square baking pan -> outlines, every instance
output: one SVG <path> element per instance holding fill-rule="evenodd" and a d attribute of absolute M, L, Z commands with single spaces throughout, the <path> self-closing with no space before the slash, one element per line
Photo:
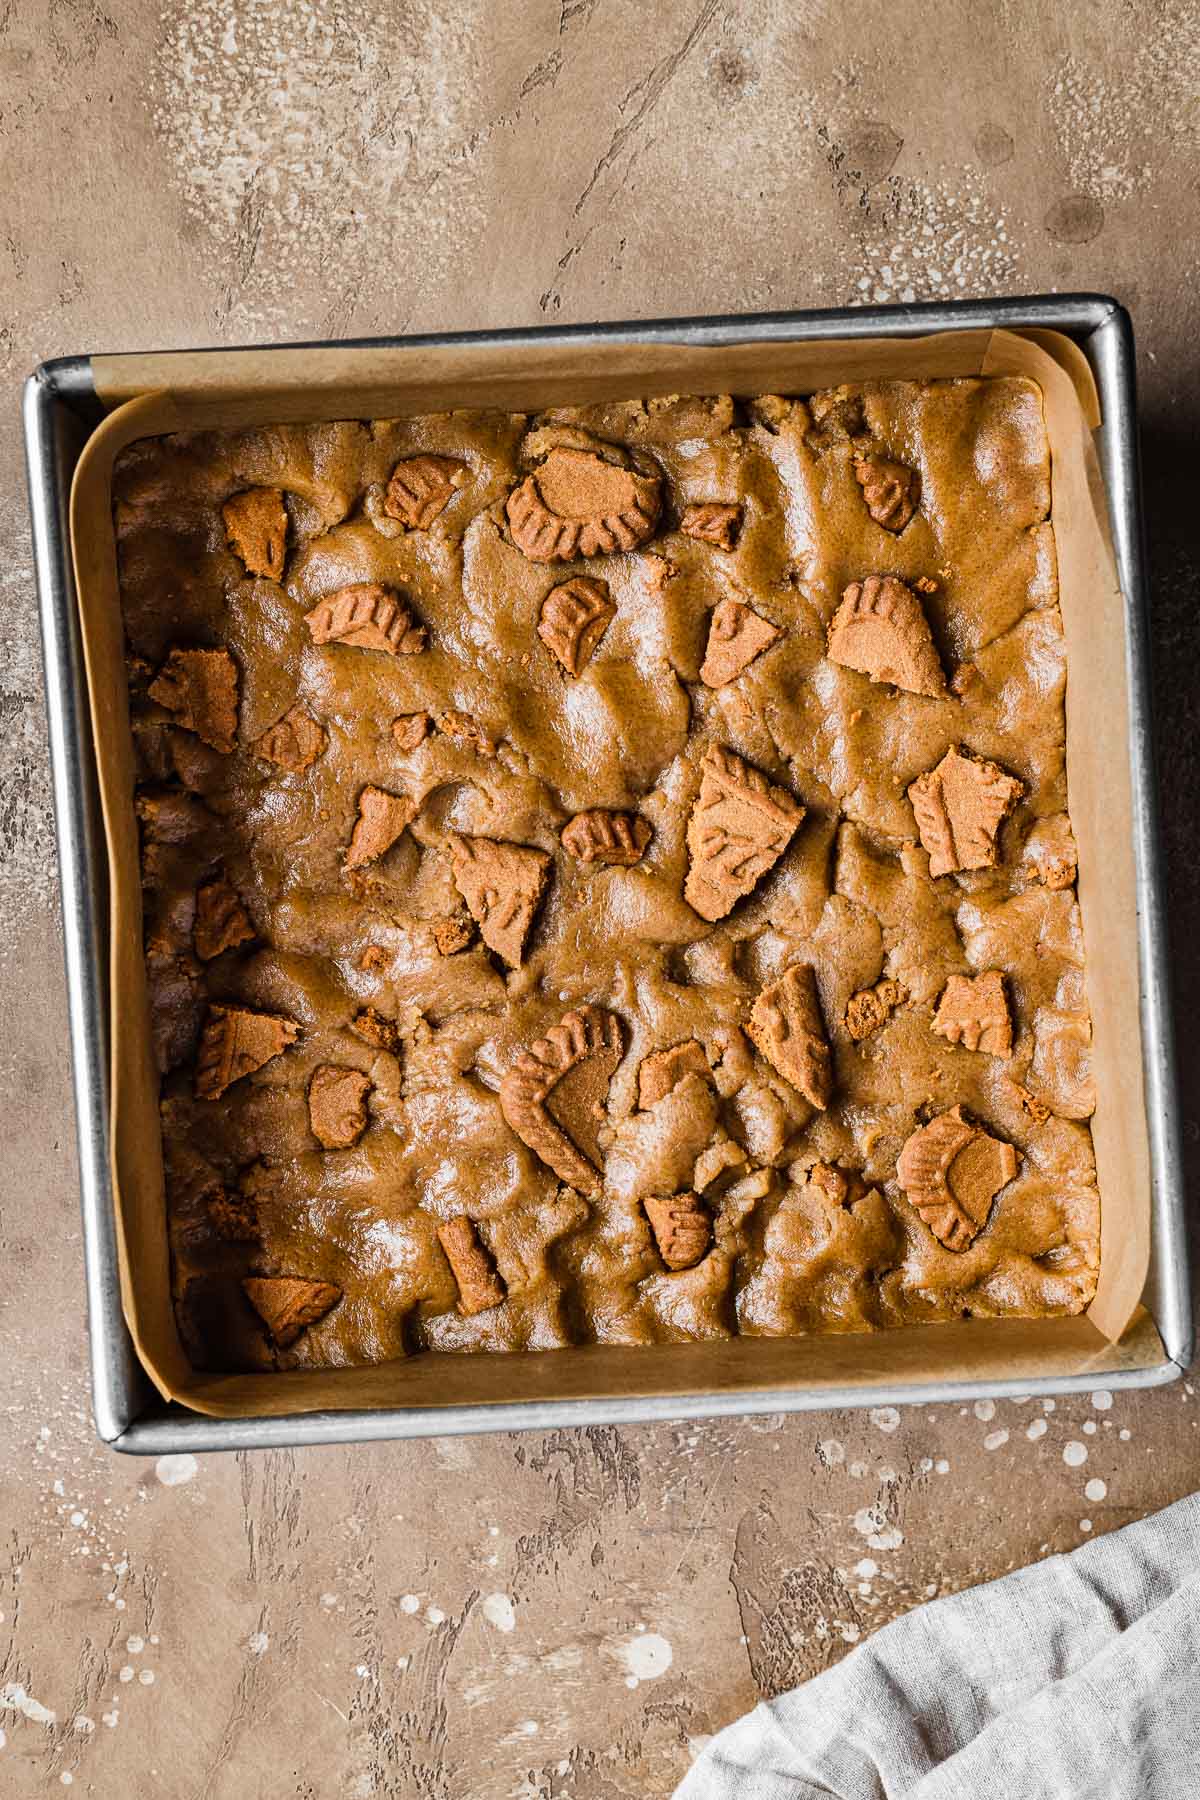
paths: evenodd
<path fill-rule="evenodd" d="M 814 1388 L 775 1377 L 761 1387 L 707 1385 L 690 1381 L 676 1360 L 669 1392 L 588 1394 L 567 1377 L 557 1398 L 512 1398 L 235 1418 L 210 1417 L 159 1399 L 137 1360 L 122 1308 L 113 1197 L 110 1119 L 107 872 L 69 528 L 70 481 L 84 447 L 105 413 L 87 355 L 42 364 L 25 385 L 24 414 L 34 550 L 43 637 L 49 738 L 54 778 L 79 1155 L 94 1413 L 100 1438 L 125 1453 L 152 1454 L 724 1415 L 943 1401 L 965 1397 L 1160 1385 L 1175 1378 L 1192 1359 L 1193 1337 L 1171 1032 L 1165 904 L 1155 814 L 1148 633 L 1140 510 L 1132 330 L 1127 313 L 1105 295 L 1063 295 L 937 305 L 622 323 L 342 343 L 336 349 L 460 350 L 473 356 L 579 350 L 786 344 L 996 329 L 1058 332 L 1075 342 L 1091 369 L 1103 414 L 1095 441 L 1106 488 L 1110 528 L 1124 602 L 1137 911 L 1138 994 L 1150 1164 L 1150 1261 L 1142 1299 L 1148 1325 L 1111 1364 L 1040 1376 L 1033 1370 L 1005 1379 L 937 1377 L 826 1381 Z M 291 346 L 257 353 L 268 358 L 331 346 Z M 229 351 L 212 350 L 213 366 Z"/>

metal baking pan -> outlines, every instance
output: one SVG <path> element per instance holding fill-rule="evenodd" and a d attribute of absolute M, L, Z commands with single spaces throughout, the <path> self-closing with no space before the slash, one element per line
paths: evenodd
<path fill-rule="evenodd" d="M 56 809 L 79 1155 L 94 1415 L 99 1436 L 117 1450 L 139 1454 L 339 1442 L 750 1413 L 944 1401 L 985 1393 L 1002 1398 L 1030 1390 L 1030 1380 L 926 1382 L 879 1386 L 570 1399 L 447 1407 L 344 1411 L 228 1420 L 203 1416 L 157 1398 L 137 1361 L 122 1314 L 112 1200 L 109 1130 L 106 859 L 99 815 L 75 587 L 69 550 L 68 503 L 72 474 L 86 440 L 103 415 L 86 355 L 43 363 L 25 384 L 24 418 L 34 551 L 44 649 L 47 713 Z M 495 347 L 659 343 L 702 344 L 923 334 L 990 327 L 1053 329 L 1075 340 L 1091 365 L 1104 411 L 1098 442 L 1126 611 L 1135 846 L 1140 908 L 1138 953 L 1151 1169 L 1152 1247 L 1144 1299 L 1166 1354 L 1122 1369 L 1057 1376 L 1034 1383 L 1039 1392 L 1154 1386 L 1173 1380 L 1192 1360 L 1193 1334 L 1170 1012 L 1166 915 L 1155 811 L 1148 629 L 1140 508 L 1132 328 L 1127 313 L 1109 296 L 1078 294 L 950 304 L 668 320 L 378 341 L 382 344 Z"/>

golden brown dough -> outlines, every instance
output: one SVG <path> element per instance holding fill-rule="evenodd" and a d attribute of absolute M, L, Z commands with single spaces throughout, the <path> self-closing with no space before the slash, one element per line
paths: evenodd
<path fill-rule="evenodd" d="M 667 396 L 558 407 L 532 418 L 490 411 L 176 435 L 128 446 L 113 476 L 118 557 L 127 644 L 152 1048 L 158 1063 L 173 1287 L 188 1355 L 212 1370 L 356 1366 L 419 1353 L 542 1350 L 1081 1312 L 1097 1281 L 1099 1198 L 1088 1122 L 1096 1093 L 1065 765 L 1063 647 L 1041 397 L 1028 381 L 847 382 L 820 395 Z M 245 535 L 229 545 L 225 507 L 255 493 Z M 283 1340 L 259 1329 L 246 1281 L 282 1324 Z M 333 1303 L 305 1329 L 314 1292 Z M 438 1235 L 463 1244 L 457 1273 Z"/>

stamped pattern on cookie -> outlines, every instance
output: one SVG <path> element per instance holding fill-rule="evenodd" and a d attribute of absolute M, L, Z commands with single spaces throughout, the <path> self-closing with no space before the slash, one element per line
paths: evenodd
<path fill-rule="evenodd" d="M 412 530 L 427 530 L 440 515 L 456 491 L 465 484 L 470 474 L 468 466 L 459 459 L 441 455 L 419 455 L 398 461 L 393 470 L 383 502 L 383 512 Z"/>
<path fill-rule="evenodd" d="M 414 655 L 426 650 L 428 632 L 416 622 L 412 611 L 392 588 L 376 583 L 355 583 L 340 588 L 317 603 L 305 616 L 314 646 L 334 643 L 396 655 Z"/>
<path fill-rule="evenodd" d="M 552 860 L 545 852 L 532 847 L 478 837 L 455 835 L 448 839 L 454 881 L 486 945 L 514 969 L 521 965 L 530 926 L 549 877 Z"/>
<path fill-rule="evenodd" d="M 962 1105 L 956 1105 L 913 1133 L 903 1147 L 897 1165 L 897 1178 L 912 1205 L 941 1244 L 954 1251 L 967 1250 L 987 1221 L 996 1194 L 1014 1178 L 1019 1160 L 1012 1144 L 996 1138 L 965 1116 Z"/>
<path fill-rule="evenodd" d="M 867 675 L 873 681 L 892 685 L 916 694 L 937 698 L 946 696 L 945 679 L 929 627 L 918 596 L 896 576 L 872 576 L 848 586 L 828 631 L 828 655 L 832 661 Z"/>
<path fill-rule="evenodd" d="M 1003 975 L 1000 971 L 990 970 L 973 977 L 951 976 L 939 1000 L 931 1029 L 951 1043 L 1000 1058 L 1010 1057 L 1012 1050 L 1012 1021 Z"/>
<path fill-rule="evenodd" d="M 765 873 L 778 861 L 805 816 L 805 808 L 786 790 L 769 782 L 759 771 L 730 749 L 711 745 L 701 762 L 701 785 L 686 829 L 689 864 L 684 891 L 685 899 L 701 917 L 712 923 L 728 914 L 739 900 L 751 892 Z"/>
<path fill-rule="evenodd" d="M 607 583 L 593 577 L 579 576 L 552 589 L 543 603 L 537 628 L 539 637 L 567 674 L 577 678 L 590 660 L 616 613 L 616 608 L 611 600 Z"/>
<path fill-rule="evenodd" d="M 599 1170 L 551 1115 L 547 1105 L 557 1085 L 572 1071 L 589 1061 L 593 1064 L 591 1089 L 605 1093 L 623 1051 L 623 1032 L 619 1017 L 597 1006 L 588 1005 L 565 1014 L 558 1024 L 521 1054 L 499 1084 L 502 1114 L 518 1137 L 567 1184 L 592 1197 L 600 1192 Z"/>
<path fill-rule="evenodd" d="M 590 449 L 560 445 L 551 448 L 542 463 L 511 492 L 504 508 L 514 544 L 532 562 L 564 561 L 634 549 L 651 535 L 659 517 L 661 480 L 656 476 L 641 474 L 614 453 L 611 457 Z"/>
<path fill-rule="evenodd" d="M 694 1267 L 708 1251 L 712 1241 L 712 1220 L 704 1203 L 695 1193 L 687 1192 L 663 1197 L 647 1197 L 643 1204 L 660 1256 L 669 1270 L 676 1271 Z"/>
<path fill-rule="evenodd" d="M 743 510 L 739 503 L 705 502 L 688 505 L 684 510 L 680 522 L 680 532 L 695 539 L 710 543 L 725 551 L 735 550 L 742 526 Z"/>
<path fill-rule="evenodd" d="M 853 464 L 855 476 L 863 492 L 863 497 L 871 518 L 883 528 L 894 534 L 902 532 L 914 516 L 918 505 L 919 481 L 915 470 L 897 461 L 876 456 L 856 455 Z"/>
<path fill-rule="evenodd" d="M 328 745 L 327 731 L 299 705 L 295 705 L 256 741 L 254 748 L 257 755 L 292 773 L 300 773 L 309 768 Z"/>
<path fill-rule="evenodd" d="M 743 602 L 726 598 L 717 605 L 711 618 L 705 657 L 700 669 L 700 679 L 711 688 L 720 689 L 735 679 L 765 650 L 782 635 L 782 631 Z"/>
<path fill-rule="evenodd" d="M 935 878 L 948 873 L 992 867 L 998 862 L 997 836 L 1001 823 L 1024 793 L 1024 784 L 992 761 L 968 755 L 952 746 L 933 770 L 913 781 L 908 790 L 922 844 L 930 855 L 930 876 Z"/>
<path fill-rule="evenodd" d="M 847 1004 L 845 1022 L 848 1034 L 856 1043 L 864 1040 L 883 1025 L 905 998 L 905 992 L 901 984 L 892 979 L 883 979 L 872 988 L 854 993 Z"/>
<path fill-rule="evenodd" d="M 594 808 L 575 815 L 562 830 L 561 843 L 571 856 L 587 865 L 594 862 L 632 866 L 640 860 L 649 844 L 652 833 L 649 823 L 637 813 Z"/>
<path fill-rule="evenodd" d="M 299 1026 L 287 1017 L 213 1003 L 209 1008 L 197 1051 L 195 1074 L 195 1091 L 198 1098 L 217 1099 L 234 1083 L 255 1072 L 296 1041 L 299 1036 Z"/>
<path fill-rule="evenodd" d="M 221 507 L 226 540 L 249 574 L 280 582 L 284 572 L 288 518 L 281 488 L 257 487 L 231 496 Z"/>

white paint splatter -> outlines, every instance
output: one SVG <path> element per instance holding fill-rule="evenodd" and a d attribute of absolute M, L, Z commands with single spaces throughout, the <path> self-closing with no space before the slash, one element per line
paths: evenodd
<path fill-rule="evenodd" d="M 132 1666 L 127 1664 L 121 1667 L 118 1674 L 119 1681 L 123 1683 L 130 1683 L 134 1678 L 135 1671 Z"/>
<path fill-rule="evenodd" d="M 516 1622 L 515 1612 L 511 1599 L 506 1594 L 498 1592 L 487 1595 L 483 1600 L 481 1609 L 485 1618 L 498 1630 L 508 1634 L 514 1630 Z"/>
<path fill-rule="evenodd" d="M 1093 1528 L 1093 1524 L 1092 1520 L 1088 1518 L 1080 1519 L 1080 1530 L 1085 1533 L 1090 1533 Z"/>
<path fill-rule="evenodd" d="M 269 1649 L 270 1639 L 267 1633 L 257 1630 L 248 1637 L 246 1647 L 250 1654 L 261 1657 Z"/>
<path fill-rule="evenodd" d="M 898 1409 L 890 1406 L 871 1409 L 869 1416 L 872 1424 L 882 1432 L 889 1434 L 895 1431 L 901 1423 L 901 1416 Z"/>
<path fill-rule="evenodd" d="M 646 1632 L 644 1626 L 641 1631 L 623 1643 L 615 1646 L 615 1656 L 627 1669 L 626 1686 L 635 1687 L 641 1682 L 660 1678 L 673 1663 L 673 1650 L 668 1640 L 659 1633 Z"/>
<path fill-rule="evenodd" d="M 399 1602 L 400 1609 L 403 1613 L 411 1615 L 416 1614 L 420 1609 L 420 1600 L 418 1596 L 410 1593 L 402 1596 Z"/>
<path fill-rule="evenodd" d="M 1009 1443 L 1009 1433 L 1007 1429 L 1002 1428 L 987 1434 L 983 1441 L 983 1446 L 986 1451 L 994 1451 Z"/>
<path fill-rule="evenodd" d="M 1100 1502 L 1106 1498 L 1108 1490 L 1104 1480 L 1094 1477 L 1087 1482 L 1084 1490 L 1086 1499 L 1091 1502 Z"/>
<path fill-rule="evenodd" d="M 898 1549 L 904 1541 L 903 1533 L 898 1526 L 888 1522 L 878 1505 L 860 1509 L 854 1516 L 853 1523 L 855 1530 L 866 1539 L 871 1548 L 886 1551 Z"/>
<path fill-rule="evenodd" d="M 948 1473 L 950 1469 L 949 1460 L 942 1458 L 937 1460 L 934 1466 L 937 1473 L 944 1475 Z"/>
<path fill-rule="evenodd" d="M 138 1679 L 140 1684 L 147 1686 L 152 1685 L 156 1679 L 154 1671 L 148 1668 L 144 1668 L 139 1672 Z"/>
<path fill-rule="evenodd" d="M 445 1622 L 446 1616 L 443 1610 L 432 1604 L 427 1607 L 425 1617 L 429 1624 L 436 1627 Z"/>
<path fill-rule="evenodd" d="M 156 1460 L 155 1471 L 157 1478 L 162 1485 L 169 1487 L 182 1485 L 192 1480 L 198 1472 L 198 1464 L 196 1458 L 188 1453 L 162 1455 Z"/>
<path fill-rule="evenodd" d="M 1096 1390 L 1090 1396 L 1092 1407 L 1098 1411 L 1107 1411 L 1112 1407 L 1113 1401 L 1112 1393 L 1107 1390 Z"/>
<path fill-rule="evenodd" d="M 134 1655 L 140 1654 L 145 1649 L 145 1640 L 140 1636 L 129 1636 L 126 1640 L 126 1649 L 129 1654 Z"/>
<path fill-rule="evenodd" d="M 981 1422 L 989 1422 L 994 1418 L 996 1409 L 994 1399 L 983 1399 L 974 1403 L 974 1415 Z"/>
<path fill-rule="evenodd" d="M 863 1558 L 855 1566 L 854 1571 L 862 1580 L 869 1581 L 879 1573 L 879 1565 L 871 1558 Z"/>
<path fill-rule="evenodd" d="M 22 1685 L 15 1682 L 9 1682 L 0 1688 L 0 1707 L 16 1711 L 32 1722 L 53 1726 L 56 1722 L 56 1713 L 32 1697 Z"/>
<path fill-rule="evenodd" d="M 1031 1441 L 1037 1441 L 1047 1433 L 1048 1429 L 1047 1421 L 1043 1418 L 1038 1418 L 1031 1422 L 1026 1431 L 1027 1438 Z"/>
<path fill-rule="evenodd" d="M 1078 1440 L 1070 1440 L 1064 1446 L 1062 1454 L 1064 1463 L 1073 1468 L 1082 1466 L 1088 1460 L 1088 1451 L 1086 1446 Z"/>
<path fill-rule="evenodd" d="M 93 1733 L 95 1729 L 94 1719 L 80 1713 L 73 1719 L 73 1729 L 77 1732 L 85 1735 Z"/>
<path fill-rule="evenodd" d="M 845 1462 L 845 1452 L 844 1447 L 839 1441 L 830 1439 L 819 1442 L 817 1448 L 819 1458 L 826 1467 L 834 1467 Z"/>

